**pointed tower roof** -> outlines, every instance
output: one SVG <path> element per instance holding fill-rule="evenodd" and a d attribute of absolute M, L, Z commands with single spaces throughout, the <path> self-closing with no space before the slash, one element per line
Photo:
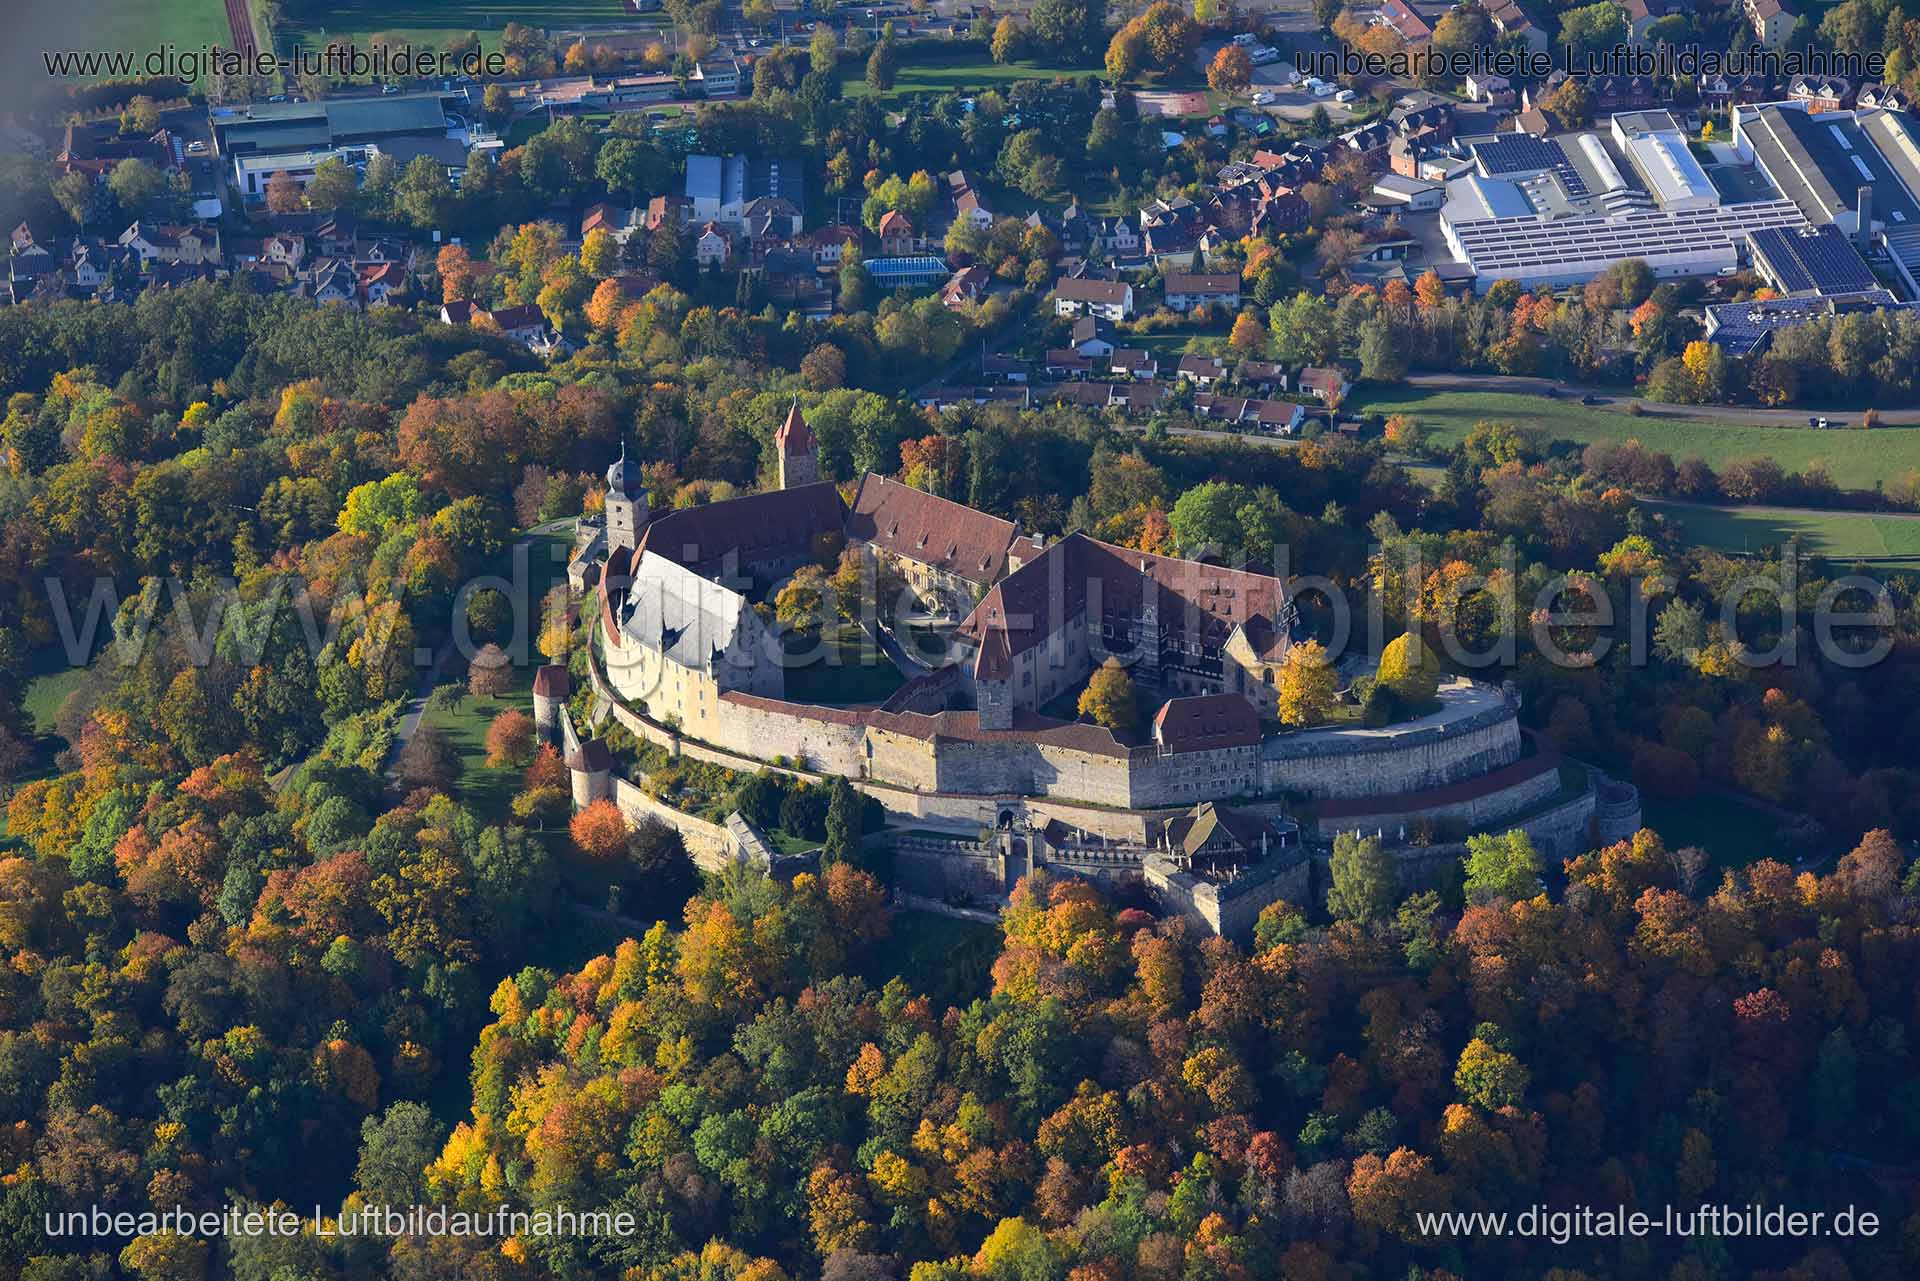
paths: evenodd
<path fill-rule="evenodd" d="M 814 452 L 817 447 L 817 443 L 809 425 L 798 407 L 796 398 L 787 417 L 776 433 L 775 441 L 782 455 L 789 456 Z"/>
<path fill-rule="evenodd" d="M 619 459 L 609 467 L 607 474 L 609 492 L 624 497 L 630 497 L 638 492 L 641 484 L 638 467 L 628 460 L 625 444 L 623 440 Z"/>

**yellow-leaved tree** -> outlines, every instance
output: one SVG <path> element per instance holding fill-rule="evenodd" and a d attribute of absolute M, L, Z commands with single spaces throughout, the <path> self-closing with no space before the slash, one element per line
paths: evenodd
<path fill-rule="evenodd" d="M 1337 695 L 1337 674 L 1329 660 L 1325 648 L 1318 641 L 1308 640 L 1290 647 L 1283 661 L 1277 687 L 1279 718 L 1285 725 L 1308 726 L 1324 721 L 1332 711 Z"/>

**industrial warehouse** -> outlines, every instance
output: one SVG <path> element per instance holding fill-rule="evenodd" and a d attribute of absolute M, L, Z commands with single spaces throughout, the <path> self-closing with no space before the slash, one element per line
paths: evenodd
<path fill-rule="evenodd" d="M 1556 134 L 1514 133 L 1455 140 L 1447 156 L 1422 160 L 1423 169 L 1450 165 L 1437 236 L 1459 277 L 1470 277 L 1481 292 L 1506 279 L 1525 287 L 1578 285 L 1593 280 L 1619 262 L 1639 258 L 1661 279 L 1728 275 L 1752 267 L 1780 294 L 1845 297 L 1853 307 L 1900 287 L 1920 298 L 1920 128 L 1904 110 L 1810 111 L 1803 101 L 1736 107 L 1731 140 L 1695 144 L 1674 114 L 1661 110 L 1621 112 L 1592 130 Z M 1770 327 L 1800 322 L 1816 309 L 1792 306 L 1769 310 Z"/>

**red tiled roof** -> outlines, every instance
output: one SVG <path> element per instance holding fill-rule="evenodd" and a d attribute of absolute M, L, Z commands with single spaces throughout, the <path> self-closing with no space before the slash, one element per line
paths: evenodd
<path fill-rule="evenodd" d="M 1010 674 L 1012 657 L 1045 642 L 1048 636 L 1088 610 L 1092 591 L 1103 614 L 1136 617 L 1149 594 L 1158 609 L 1161 638 L 1183 637 L 1189 644 L 1223 645 L 1236 626 L 1245 628 L 1258 653 L 1267 654 L 1286 648 L 1285 632 L 1273 625 L 1288 605 L 1285 584 L 1270 575 L 1153 555 L 1113 545 L 1076 533 L 1058 542 L 994 586 L 959 629 L 977 645 L 975 676 L 999 680 Z"/>
<path fill-rule="evenodd" d="M 1018 531 L 1013 523 L 869 472 L 863 477 L 846 525 L 847 537 L 986 587 L 1004 572 L 1008 550 Z"/>
<path fill-rule="evenodd" d="M 646 526 L 639 548 L 701 573 L 716 570 L 729 555 L 736 554 L 739 570 L 755 563 L 816 555 L 815 539 L 822 534 L 838 534 L 842 529 L 844 508 L 836 488 L 830 481 L 787 489 L 760 492 L 727 501 L 666 512 L 656 517 Z"/>
<path fill-rule="evenodd" d="M 1093 280 L 1073 277 L 1064 277 L 1056 283 L 1055 291 L 1058 297 L 1071 301 L 1107 304 L 1119 304 L 1125 301 L 1129 287 L 1123 282 Z"/>
<path fill-rule="evenodd" d="M 1252 746 L 1260 741 L 1260 728 L 1257 713 L 1245 698 L 1235 693 L 1174 698 L 1163 705 L 1153 719 L 1154 738 L 1161 748 L 1169 752 L 1188 752 Z"/>
<path fill-rule="evenodd" d="M 797 406 L 797 399 L 791 406 L 789 414 L 777 430 L 775 436 L 775 443 L 784 457 L 813 452 L 817 447 L 817 442 L 804 416 Z"/>
<path fill-rule="evenodd" d="M 1240 290 L 1240 277 L 1231 273 L 1168 273 L 1164 279 L 1164 289 L 1167 294 L 1237 294 Z"/>

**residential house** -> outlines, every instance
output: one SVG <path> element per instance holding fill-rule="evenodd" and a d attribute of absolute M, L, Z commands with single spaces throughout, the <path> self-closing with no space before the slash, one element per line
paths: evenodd
<path fill-rule="evenodd" d="M 1141 237 L 1131 220 L 1123 215 L 1095 221 L 1090 235 L 1089 248 L 1099 250 L 1112 260 L 1125 261 L 1138 255 L 1142 247 Z"/>
<path fill-rule="evenodd" d="M 1062 379 L 1084 379 L 1093 369 L 1094 361 L 1071 348 L 1049 349 L 1045 354 L 1043 362 L 1044 372 L 1049 378 Z"/>
<path fill-rule="evenodd" d="M 1801 75 L 1793 77 L 1789 84 L 1789 99 L 1803 104 L 1810 113 L 1846 110 L 1853 100 L 1852 86 L 1846 78 L 1837 76 L 1817 76 Z"/>
<path fill-rule="evenodd" d="M 1862 85 L 1856 97 L 1856 105 L 1862 109 L 1879 109 L 1901 111 L 1912 110 L 1912 96 L 1904 89 L 1896 85 L 1874 82 L 1868 82 Z"/>
<path fill-rule="evenodd" d="M 1652 27 L 1662 19 L 1673 14 L 1686 12 L 1692 7 L 1688 0 L 1616 0 L 1626 15 L 1629 36 L 1636 41 L 1645 41 Z"/>
<path fill-rule="evenodd" d="M 1369 125 L 1340 134 L 1340 141 L 1344 148 L 1357 156 L 1371 168 L 1386 168 L 1388 147 L 1395 135 L 1391 127 L 1383 121 L 1377 121 Z"/>
<path fill-rule="evenodd" d="M 816 263 L 822 266 L 838 267 L 850 245 L 856 256 L 861 256 L 864 237 L 862 228 L 844 225 L 833 225 L 816 230 L 806 238 Z"/>
<path fill-rule="evenodd" d="M 1106 359 L 1111 356 L 1115 348 L 1110 325 L 1098 316 L 1088 315 L 1077 320 L 1071 330 L 1072 350 L 1081 356 L 1090 359 Z"/>
<path fill-rule="evenodd" d="M 1117 348 L 1110 357 L 1110 367 L 1113 373 L 1136 381 L 1148 381 L 1157 377 L 1158 369 L 1157 359 L 1146 349 Z"/>
<path fill-rule="evenodd" d="M 876 230 L 880 240 L 882 256 L 905 256 L 914 253 L 920 246 L 911 217 L 897 209 L 887 211 L 881 218 Z"/>
<path fill-rule="evenodd" d="M 1760 73 L 1742 74 L 1716 73 L 1710 75 L 1704 74 L 1698 78 L 1697 87 L 1702 106 L 1715 111 L 1725 111 L 1734 106 L 1755 105 L 1776 100 L 1777 88 L 1771 77 Z"/>
<path fill-rule="evenodd" d="M 582 240 L 597 229 L 611 234 L 623 231 L 629 223 L 629 211 L 617 207 L 608 202 L 597 202 L 587 209 L 581 220 L 580 233 Z"/>
<path fill-rule="evenodd" d="M 946 175 L 948 194 L 952 207 L 952 216 L 956 221 L 964 219 L 983 230 L 991 225 L 994 215 L 985 202 L 978 177 L 965 170 L 956 170 Z"/>
<path fill-rule="evenodd" d="M 1240 277 L 1234 273 L 1167 273 L 1164 278 L 1165 302 L 1171 310 L 1184 313 L 1203 305 L 1213 305 L 1237 311 L 1241 302 Z"/>
<path fill-rule="evenodd" d="M 285 267 L 290 272 L 299 270 L 307 255 L 306 237 L 293 233 L 281 232 L 266 237 L 261 243 L 259 260 L 262 264 Z"/>
<path fill-rule="evenodd" d="M 1188 355 L 1182 358 L 1177 368 L 1177 375 L 1180 380 L 1192 383 L 1201 390 L 1212 390 L 1215 384 L 1226 378 L 1226 368 L 1224 362 L 1216 356 Z"/>
<path fill-rule="evenodd" d="M 1349 386 L 1344 371 L 1336 367 L 1310 367 L 1304 368 L 1299 377 L 1298 385 L 1301 392 L 1312 396 L 1324 404 L 1337 405 L 1345 396 Z"/>
<path fill-rule="evenodd" d="M 758 243 L 773 242 L 787 243 L 800 233 L 802 218 L 800 209 L 788 199 L 778 196 L 760 196 L 749 202 L 743 212 L 742 222 L 745 233 L 750 241 Z"/>
<path fill-rule="evenodd" d="M 527 344 L 544 339 L 549 327 L 546 316 L 537 305 L 523 304 L 518 306 L 500 309 L 490 313 L 493 324 L 508 338 Z"/>
<path fill-rule="evenodd" d="M 1126 282 L 1097 280 L 1080 277 L 1061 277 L 1054 289 L 1056 315 L 1077 316 L 1090 315 L 1116 322 L 1130 318 L 1134 312 L 1134 300 L 1132 286 Z"/>
<path fill-rule="evenodd" d="M 1484 7 L 1497 35 L 1503 39 L 1520 39 L 1535 51 L 1545 51 L 1549 43 L 1547 32 L 1514 0 L 1491 0 Z"/>
<path fill-rule="evenodd" d="M 731 238 L 714 222 L 709 221 L 701 229 L 694 242 L 694 258 L 702 268 L 724 263 L 732 252 Z"/>
<path fill-rule="evenodd" d="M 991 276 L 983 266 L 973 265 L 956 270 L 942 290 L 941 299 L 944 306 L 952 308 L 979 302 L 985 297 Z"/>
<path fill-rule="evenodd" d="M 1290 378 L 1284 366 L 1273 362 L 1248 359 L 1240 362 L 1235 371 L 1236 379 L 1247 386 L 1265 391 L 1288 389 Z"/>
<path fill-rule="evenodd" d="M 645 213 L 644 223 L 648 230 L 656 230 L 666 224 L 682 229 L 690 222 L 694 203 L 690 197 L 683 195 L 663 195 L 654 197 L 650 200 Z"/>
<path fill-rule="evenodd" d="M 300 274 L 299 293 L 316 303 L 333 304 L 356 308 L 360 305 L 359 282 L 351 261 L 335 258 L 327 258 L 312 262 L 308 268 Z"/>
<path fill-rule="evenodd" d="M 1472 101 L 1498 107 L 1511 107 L 1516 102 L 1516 94 L 1510 79 L 1506 76 L 1484 72 L 1472 72 L 1465 78 L 1464 87 L 1468 98 Z"/>
<path fill-rule="evenodd" d="M 220 264 L 223 258 L 218 227 L 210 225 L 159 225 L 136 220 L 119 237 L 118 243 L 138 254 L 143 263 Z"/>
<path fill-rule="evenodd" d="M 1377 25 L 1386 27 L 1398 35 L 1409 49 L 1414 49 L 1431 42 L 1434 29 L 1404 0 L 1384 0 L 1372 22 Z"/>
<path fill-rule="evenodd" d="M 982 359 L 982 374 L 985 379 L 1024 385 L 1029 380 L 1030 368 L 1026 362 L 1014 357 L 998 353 L 988 353 Z"/>
<path fill-rule="evenodd" d="M 389 262 L 358 264 L 358 283 L 360 299 L 365 306 L 387 305 L 392 294 L 404 292 L 408 282 L 407 270 L 401 263 Z"/>
<path fill-rule="evenodd" d="M 1785 0 L 1743 0 L 1743 10 L 1756 41 L 1770 50 L 1778 50 L 1786 44 L 1799 20 L 1799 11 Z"/>

